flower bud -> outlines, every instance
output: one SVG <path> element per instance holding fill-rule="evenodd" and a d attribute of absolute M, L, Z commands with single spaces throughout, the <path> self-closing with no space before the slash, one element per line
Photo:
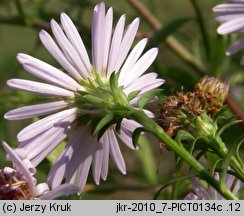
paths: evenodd
<path fill-rule="evenodd" d="M 184 128 L 188 130 L 194 137 L 204 137 L 207 139 L 210 137 L 214 137 L 215 134 L 218 128 L 215 122 L 213 121 L 211 117 L 209 117 L 205 112 L 198 116 L 195 116 L 190 113 L 184 114 L 185 115 L 180 115 L 180 118 L 184 125 Z"/>
<path fill-rule="evenodd" d="M 197 92 L 201 92 L 209 96 L 216 98 L 216 101 L 219 103 L 223 104 L 228 94 L 229 86 L 229 84 L 221 81 L 217 78 L 212 77 L 204 76 L 201 80 L 195 87 L 195 91 Z"/>

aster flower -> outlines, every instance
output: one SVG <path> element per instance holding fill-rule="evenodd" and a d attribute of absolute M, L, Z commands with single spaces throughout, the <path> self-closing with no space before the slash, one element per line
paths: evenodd
<path fill-rule="evenodd" d="M 101 179 L 106 180 L 108 172 L 109 155 L 121 173 L 126 174 L 126 166 L 119 145 L 118 137 L 128 148 L 135 149 L 131 139 L 132 131 L 141 126 L 135 121 L 123 118 L 120 108 L 127 104 L 136 107 L 138 99 L 141 95 L 162 85 L 164 81 L 158 78 L 156 73 L 143 74 L 156 58 L 158 51 L 155 47 L 142 54 L 148 39 L 143 39 L 129 52 L 139 26 L 139 19 L 137 18 L 124 30 L 126 15 L 121 16 L 112 34 L 113 11 L 111 7 L 106 13 L 103 1 L 94 8 L 92 28 L 92 62 L 90 62 L 89 56 L 77 30 L 71 20 L 65 13 L 61 13 L 61 26 L 52 19 L 51 28 L 54 36 L 54 40 L 46 31 L 42 30 L 39 35 L 42 42 L 45 47 L 63 68 L 64 72 L 40 60 L 25 54 L 18 54 L 17 58 L 25 70 L 37 77 L 52 84 L 43 83 L 20 79 L 11 79 L 6 83 L 12 88 L 51 97 L 54 101 L 46 103 L 28 106 L 13 110 L 5 114 L 6 119 L 14 120 L 25 119 L 50 114 L 52 114 L 26 127 L 17 136 L 20 143 L 20 150 L 25 151 L 28 159 L 36 166 L 72 132 L 73 136 L 69 141 L 49 173 L 48 182 L 51 188 L 58 187 L 64 178 L 67 183 L 74 183 L 80 186 L 80 192 L 84 188 L 91 165 L 93 178 L 97 185 Z M 91 125 L 100 126 L 101 122 L 110 122 L 114 120 L 121 120 L 120 133 L 116 132 L 115 125 L 109 124 L 100 139 L 92 135 Z M 153 116 L 150 112 L 145 110 L 149 116 Z M 114 85 L 117 81 L 118 86 Z"/>
<path fill-rule="evenodd" d="M 41 183 L 36 186 L 36 180 L 33 176 L 35 173 L 35 168 L 27 158 L 23 154 L 18 156 L 19 151 L 12 150 L 5 142 L 1 142 L 8 155 L 8 159 L 13 162 L 14 168 L 6 167 L 2 170 L 0 170 L 0 200 L 20 200 L 43 199 L 53 199 L 63 195 L 67 196 L 69 195 L 78 193 L 79 188 L 75 185 L 69 184 L 62 185 L 56 188 L 51 191 L 46 183 Z"/>
<path fill-rule="evenodd" d="M 183 199 L 188 200 L 222 200 L 224 199 L 215 189 L 210 186 L 207 188 L 204 186 L 202 184 L 197 178 L 193 178 L 192 182 L 193 192 L 191 192 Z M 230 189 L 233 194 L 237 194 L 238 190 L 241 188 L 242 184 L 239 180 L 237 182 L 236 179 L 233 175 L 227 174 L 225 181 L 226 186 Z M 217 173 L 215 173 L 215 179 L 218 180 L 219 180 L 219 174 Z"/>
<path fill-rule="evenodd" d="M 218 33 L 223 35 L 227 34 L 238 33 L 242 33 L 244 29 L 244 1 L 242 0 L 232 0 L 227 3 L 222 4 L 218 5 L 213 8 L 213 11 L 217 13 L 216 17 L 215 15 L 215 20 L 219 21 L 219 22 L 223 23 L 217 30 Z M 244 37 L 242 36 L 232 44 L 229 48 L 225 54 L 230 55 L 234 54 L 244 48 Z M 244 57 L 242 57 L 241 62 L 241 64 L 244 64 Z"/>

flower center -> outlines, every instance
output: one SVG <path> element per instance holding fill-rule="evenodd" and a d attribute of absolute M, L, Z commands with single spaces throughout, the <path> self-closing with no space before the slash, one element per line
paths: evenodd
<path fill-rule="evenodd" d="M 11 175 L 9 174 L 8 174 L 2 170 L 0 170 L 0 200 L 28 200 L 33 199 L 33 198 L 30 193 L 29 187 L 27 182 L 22 180 L 17 177 L 15 172 L 14 171 Z"/>

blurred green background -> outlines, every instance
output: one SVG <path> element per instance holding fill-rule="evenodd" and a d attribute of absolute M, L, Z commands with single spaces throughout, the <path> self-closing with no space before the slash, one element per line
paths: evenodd
<path fill-rule="evenodd" d="M 201 1 L 182 0 L 178 1 L 160 0 L 142 0 L 142 2 L 165 27 L 157 33 L 150 27 L 145 19 L 141 18 L 141 22 L 139 30 L 142 34 L 150 35 L 152 41 L 149 45 L 159 46 L 160 54 L 150 70 L 158 73 L 167 82 L 162 86 L 165 96 L 183 89 L 187 91 L 192 90 L 204 73 L 218 77 L 229 82 L 231 86 L 230 91 L 231 97 L 242 111 L 244 111 L 244 68 L 239 64 L 241 53 L 231 57 L 225 57 L 225 50 L 235 37 L 224 37 L 217 35 L 216 29 L 219 24 L 213 20 L 212 6 L 223 2 L 221 0 Z M 59 15 L 63 11 L 69 15 L 78 27 L 89 52 L 91 47 L 90 34 L 90 28 L 93 6 L 100 1 L 90 0 L 0 0 L 0 116 L 0 139 L 5 140 L 13 147 L 17 145 L 16 135 L 20 129 L 29 124 L 33 120 L 19 121 L 10 121 L 4 120 L 4 114 L 11 109 L 30 104 L 34 104 L 43 99 L 33 94 L 13 91 L 6 86 L 6 81 L 11 78 L 20 78 L 35 79 L 21 68 L 16 59 L 16 54 L 21 52 L 29 54 L 41 59 L 55 66 L 60 67 L 47 51 L 43 47 L 38 37 L 38 33 L 42 27 L 50 31 L 49 22 L 52 17 L 59 22 Z M 102 182 L 99 187 L 94 186 L 90 178 L 87 190 L 80 199 L 151 199 L 163 183 L 171 178 L 174 168 L 174 154 L 164 149 L 162 153 L 158 141 L 151 137 L 141 139 L 142 150 L 136 153 L 121 146 L 127 166 L 127 175 L 123 176 L 111 165 L 108 182 Z M 199 62 L 203 65 L 204 69 L 199 71 L 183 61 L 166 45 L 165 38 L 171 34 L 186 47 Z M 114 7 L 115 23 L 122 14 L 127 14 L 127 24 L 140 15 L 127 0 L 105 0 L 106 7 Z M 231 146 L 243 133 L 243 129 L 238 125 L 225 132 L 224 139 Z M 51 164 L 50 160 L 46 160 L 39 165 L 37 177 L 40 182 L 45 180 Z M 8 164 L 5 160 L 5 153 L 0 147 L 0 168 Z M 199 16 L 193 6 L 192 2 L 197 2 L 203 21 L 199 23 Z M 163 200 L 169 198 L 170 187 L 162 195 Z M 226 115 L 231 118 L 235 116 L 230 110 Z M 159 109 L 155 106 L 151 106 L 155 112 Z M 140 37 L 134 42 L 139 42 Z"/>

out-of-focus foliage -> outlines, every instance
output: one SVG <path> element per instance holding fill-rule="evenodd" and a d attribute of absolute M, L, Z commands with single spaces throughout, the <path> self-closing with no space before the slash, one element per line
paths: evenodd
<path fill-rule="evenodd" d="M 156 32 L 151 29 L 145 20 L 141 17 L 140 33 L 137 42 L 145 32 L 153 38 L 148 47 L 152 45 L 159 47 L 159 56 L 150 70 L 158 73 L 166 82 L 162 87 L 163 93 L 167 95 L 183 89 L 187 91 L 193 89 L 197 81 L 206 73 L 211 76 L 217 76 L 222 79 L 230 82 L 230 96 L 244 112 L 244 68 L 239 65 L 240 53 L 230 58 L 225 56 L 225 51 L 233 38 L 219 36 L 216 32 L 217 23 L 213 20 L 212 7 L 222 2 L 221 0 L 205 1 L 199 1 L 184 0 L 178 1 L 156 0 L 140 0 L 147 6 L 165 27 Z M 49 21 L 53 18 L 59 21 L 59 14 L 63 11 L 70 15 L 77 26 L 89 52 L 91 47 L 90 30 L 91 18 L 93 6 L 100 1 L 91 0 L 0 0 L 0 7 L 0 116 L 0 139 L 7 141 L 13 147 L 17 145 L 16 135 L 20 129 L 34 120 L 22 121 L 6 121 L 3 116 L 8 110 L 29 104 L 33 104 L 45 99 L 32 94 L 13 91 L 6 86 L 6 81 L 13 77 L 35 79 L 21 68 L 16 59 L 16 54 L 20 52 L 27 53 L 43 60 L 55 66 L 60 67 L 46 50 L 42 46 L 38 37 L 38 32 L 42 28 L 50 31 Z M 102 182 L 100 186 L 95 186 L 90 178 L 86 190 L 80 199 L 152 199 L 157 191 L 163 184 L 172 179 L 175 163 L 174 154 L 165 148 L 161 149 L 158 141 L 151 138 L 140 139 L 142 150 L 136 153 L 123 147 L 128 175 L 123 176 L 111 165 L 107 182 Z M 203 71 L 198 71 L 183 61 L 166 46 L 165 39 L 172 35 L 183 44 L 204 67 Z M 140 15 L 133 8 L 128 1 L 106 0 L 106 6 L 114 8 L 115 19 L 125 13 L 127 14 L 127 20 L 131 20 Z M 242 136 L 243 132 L 239 125 L 229 129 L 223 134 L 225 142 L 231 146 Z M 39 165 L 37 177 L 41 182 L 46 180 L 55 152 Z M 171 199 L 171 185 L 161 193 L 159 198 L 166 199 Z M 183 189 L 189 186 L 189 181 L 183 181 L 178 189 L 179 193 L 175 198 L 182 198 Z M 235 118 L 229 108 L 223 117 L 222 124 L 229 118 Z M 1 168 L 6 165 L 5 154 L 0 147 Z M 200 11 L 195 10 L 191 2 L 197 2 Z M 157 112 L 157 106 L 151 106 L 152 111 Z M 181 174 L 186 174 L 184 168 Z"/>

